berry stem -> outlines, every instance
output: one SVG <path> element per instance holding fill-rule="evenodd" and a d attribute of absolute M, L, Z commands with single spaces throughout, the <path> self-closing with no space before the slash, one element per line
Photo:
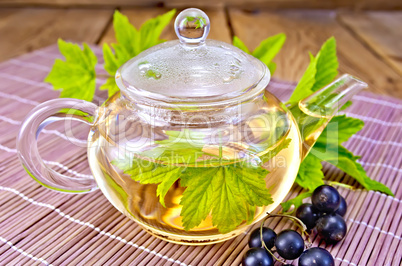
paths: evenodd
<path fill-rule="evenodd" d="M 105 74 L 97 74 L 96 77 L 101 78 L 109 78 L 113 76 L 106 74 Z"/>
<path fill-rule="evenodd" d="M 312 245 L 312 243 L 309 235 L 307 232 L 307 228 L 305 224 L 299 219 L 297 217 L 286 214 L 271 214 L 267 212 L 267 217 L 265 217 L 261 225 L 261 227 L 262 229 L 262 226 L 268 218 L 272 218 L 277 217 L 282 218 L 284 217 L 290 219 L 300 230 L 302 234 L 302 238 L 303 236 L 307 241 L 309 243 L 305 244 L 306 248 L 310 248 Z M 260 230 L 260 234 L 261 240 L 262 240 L 262 230 L 261 228 Z M 264 245 L 265 247 L 265 243 L 263 241 L 262 242 Z"/>
<path fill-rule="evenodd" d="M 356 190 L 356 188 L 350 185 L 348 185 L 343 183 L 332 181 L 327 181 L 324 183 L 326 183 L 331 186 L 337 186 L 352 190 L 354 190 L 352 191 Z"/>
<path fill-rule="evenodd" d="M 297 226 L 302 230 L 300 231 L 306 231 L 307 229 L 307 228 L 301 220 L 294 216 L 293 216 L 286 214 L 271 214 L 267 212 L 267 215 L 269 215 L 265 218 L 270 218 L 279 217 L 281 218 L 285 217 L 293 221 L 296 225 Z"/>
<path fill-rule="evenodd" d="M 285 261 L 281 259 L 276 257 L 273 253 L 266 245 L 263 238 L 263 226 L 267 219 L 270 218 L 269 214 L 268 212 L 268 216 L 266 216 L 263 220 L 260 225 L 260 237 L 262 245 L 271 256 L 277 261 L 278 261 L 283 264 L 287 264 L 286 263 Z"/>

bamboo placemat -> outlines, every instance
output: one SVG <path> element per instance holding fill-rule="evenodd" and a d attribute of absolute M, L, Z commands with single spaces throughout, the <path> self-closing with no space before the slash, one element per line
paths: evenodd
<path fill-rule="evenodd" d="M 41 264 L 64 265 L 210 265 L 238 265 L 247 247 L 248 235 L 243 234 L 236 238 L 216 245 L 191 247 L 172 244 L 158 239 L 144 232 L 133 222 L 114 209 L 100 191 L 78 195 L 58 193 L 42 187 L 28 176 L 17 159 L 15 138 L 22 120 L 32 108 L 42 102 L 58 97 L 59 93 L 43 82 L 55 59 L 61 57 L 55 45 L 0 64 L 0 238 L 0 265 L 37 265 Z M 344 241 L 334 246 L 327 246 L 316 237 L 313 245 L 325 247 L 333 254 L 337 265 L 400 265 L 402 256 L 401 236 L 402 232 L 402 169 L 402 101 L 388 97 L 362 92 L 354 97 L 352 107 L 346 110 L 346 114 L 366 121 L 364 129 L 347 142 L 346 146 L 356 154 L 362 155 L 360 161 L 371 177 L 384 183 L 396 194 L 395 198 L 376 192 L 370 192 L 360 189 L 354 191 L 338 188 L 350 207 L 345 217 L 348 225 L 348 233 Z M 59 123 L 46 128 L 40 138 L 40 151 L 47 164 L 57 170 L 73 176 L 91 175 L 86 159 L 85 148 L 70 144 L 64 135 L 63 124 Z M 269 89 L 282 100 L 287 100 L 295 84 L 272 80 Z M 355 181 L 332 166 L 324 165 L 326 178 L 360 187 Z M 277 232 L 291 225 L 288 221 L 273 219 L 266 224 Z M 84 140 L 89 129 L 77 124 L 76 137 Z M 294 197 L 302 190 L 296 185 L 289 194 L 288 198 Z M 95 100 L 100 102 L 106 97 L 106 93 L 98 91 Z M 101 63 L 101 50 L 95 47 Z M 96 70 L 103 71 L 100 64 Z"/>

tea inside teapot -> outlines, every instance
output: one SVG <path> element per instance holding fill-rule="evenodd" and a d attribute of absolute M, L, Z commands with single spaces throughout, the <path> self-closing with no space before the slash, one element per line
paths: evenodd
<path fill-rule="evenodd" d="M 231 119 L 208 122 L 210 116 L 214 118 L 215 114 L 210 110 L 203 115 L 204 121 L 188 124 L 177 124 L 163 116 L 152 117 L 152 124 L 149 116 L 141 114 L 142 110 L 128 108 L 130 102 L 116 94 L 100 112 L 98 120 L 92 131 L 88 151 L 89 162 L 96 180 L 101 190 L 117 209 L 141 224 L 146 230 L 158 236 L 171 241 L 188 244 L 211 243 L 222 241 L 231 237 L 234 232 L 222 232 L 213 221 L 213 212 L 208 205 L 208 195 L 197 197 L 197 193 L 202 193 L 202 186 L 209 186 L 212 178 L 222 172 L 224 176 L 222 185 L 234 191 L 237 182 L 226 179 L 236 179 L 230 173 L 249 175 L 253 177 L 246 181 L 262 180 L 263 187 L 259 193 L 268 193 L 262 200 L 267 206 L 246 205 L 244 210 L 230 210 L 250 212 L 250 220 L 258 220 L 282 201 L 292 184 L 300 162 L 300 136 L 295 122 L 281 106 L 279 101 L 270 92 L 265 92 L 251 103 L 239 104 L 238 108 L 243 111 L 243 118 L 231 124 Z M 188 199 L 205 206 L 207 214 L 198 225 L 193 217 L 198 211 L 185 209 Z M 243 231 L 248 227 L 246 219 L 237 222 L 228 221 L 235 231 Z M 237 197 L 237 191 L 228 196 Z M 197 182 L 194 187 L 186 183 Z M 233 112 L 232 117 L 241 117 Z M 195 191 L 188 191 L 193 187 Z"/>

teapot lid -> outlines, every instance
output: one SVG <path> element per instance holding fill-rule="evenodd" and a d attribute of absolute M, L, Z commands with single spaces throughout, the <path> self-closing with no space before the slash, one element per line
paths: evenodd
<path fill-rule="evenodd" d="M 208 17 L 203 11 L 193 8 L 182 11 L 175 20 L 175 30 L 179 40 L 165 42 L 146 50 L 124 64 L 116 73 L 116 83 L 120 87 L 122 94 L 136 101 L 167 103 L 175 104 L 182 103 L 197 106 L 203 105 L 226 104 L 233 101 L 243 101 L 254 97 L 262 92 L 268 84 L 270 77 L 269 71 L 265 64 L 252 56 L 229 44 L 219 41 L 206 39 L 210 29 L 210 22 Z"/>

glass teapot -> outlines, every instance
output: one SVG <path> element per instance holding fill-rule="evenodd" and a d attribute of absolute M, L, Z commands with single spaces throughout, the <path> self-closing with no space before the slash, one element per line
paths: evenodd
<path fill-rule="evenodd" d="M 192 245 L 217 243 L 237 236 L 277 207 L 292 187 L 301 162 L 335 112 L 366 84 L 348 75 L 342 77 L 333 83 L 297 103 L 283 104 L 266 89 L 270 79 L 270 72 L 264 63 L 233 46 L 220 41 L 206 40 L 210 27 L 209 19 L 205 13 L 197 9 L 187 9 L 179 14 L 175 22 L 175 30 L 179 40 L 169 41 L 150 48 L 124 64 L 116 73 L 116 82 L 121 90 L 99 107 L 92 103 L 75 99 L 55 99 L 41 104 L 32 110 L 23 123 L 17 139 L 18 155 L 25 169 L 37 181 L 50 189 L 74 193 L 90 192 L 99 188 L 111 203 L 121 212 L 136 222 L 153 235 L 171 242 Z M 93 178 L 86 177 L 72 178 L 56 172 L 45 165 L 39 154 L 36 140 L 41 130 L 50 122 L 71 118 L 91 125 L 87 148 L 87 154 Z M 89 115 L 69 115 L 60 110 L 82 111 Z"/>

